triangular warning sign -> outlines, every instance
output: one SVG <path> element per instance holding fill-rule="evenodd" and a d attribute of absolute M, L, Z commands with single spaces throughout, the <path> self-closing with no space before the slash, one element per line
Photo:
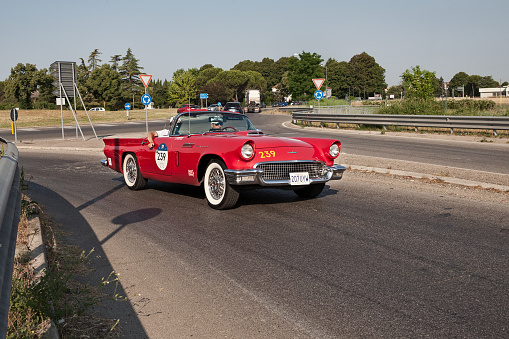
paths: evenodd
<path fill-rule="evenodd" d="M 146 88 L 147 88 L 150 81 L 152 77 L 152 75 L 142 74 L 139 75 L 139 76 L 145 87 Z"/>
<path fill-rule="evenodd" d="M 326 79 L 312 79 L 317 89 L 317 90 L 321 90 L 320 89 L 322 85 L 325 80 Z"/>

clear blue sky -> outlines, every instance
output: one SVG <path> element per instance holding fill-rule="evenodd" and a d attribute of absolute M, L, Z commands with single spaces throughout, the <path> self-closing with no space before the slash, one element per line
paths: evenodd
<path fill-rule="evenodd" d="M 470 75 L 492 76 L 495 81 L 509 81 L 507 20 L 509 16 L 509 0 L 420 1 L 408 0 L 363 0 L 349 1 L 327 0 L 314 1 L 292 0 L 146 0 L 142 1 L 122 0 L 92 0 L 86 1 L 41 0 L 2 1 L 1 11 L 0 30 L 2 34 L 0 61 L 0 79 L 5 80 L 16 63 L 31 63 L 40 68 L 48 68 L 53 61 L 77 61 L 81 58 L 87 60 L 93 49 L 100 49 L 102 63 L 108 62 L 113 54 L 125 55 L 129 47 L 147 74 L 152 74 L 155 79 L 171 79 L 175 69 L 198 67 L 209 63 L 227 70 L 242 60 L 260 61 L 265 57 L 276 59 L 304 51 L 319 54 L 325 60 L 349 61 L 352 56 L 365 52 L 375 58 L 376 62 L 386 70 L 386 81 L 390 86 L 400 83 L 400 76 L 405 70 L 417 65 L 448 81 L 458 72 L 463 71 Z"/>

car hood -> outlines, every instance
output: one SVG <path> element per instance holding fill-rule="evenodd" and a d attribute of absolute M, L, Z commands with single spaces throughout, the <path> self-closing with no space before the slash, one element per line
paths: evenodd
<path fill-rule="evenodd" d="M 244 132 L 240 132 L 238 133 L 231 133 L 225 134 L 221 133 L 213 136 L 219 138 L 227 138 L 231 140 L 238 140 L 240 144 L 251 140 L 255 144 L 257 149 L 271 148 L 284 147 L 295 147 L 312 148 L 314 147 L 307 142 L 291 138 L 270 136 L 262 134 L 252 134 Z"/>

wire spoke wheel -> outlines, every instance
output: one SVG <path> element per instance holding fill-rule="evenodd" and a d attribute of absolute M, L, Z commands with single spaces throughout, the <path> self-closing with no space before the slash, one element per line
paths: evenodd
<path fill-rule="evenodd" d="M 147 180 L 141 175 L 136 157 L 130 153 L 125 156 L 123 163 L 123 172 L 124 180 L 129 189 L 133 190 L 137 190 L 142 189 L 146 186 Z"/>
<path fill-rule="evenodd" d="M 217 209 L 228 209 L 233 207 L 236 203 L 239 196 L 239 192 L 230 186 L 227 181 L 224 172 L 226 167 L 222 161 L 218 160 L 212 160 L 208 165 L 205 173 L 204 182 L 204 189 L 207 201 L 210 207 Z"/>

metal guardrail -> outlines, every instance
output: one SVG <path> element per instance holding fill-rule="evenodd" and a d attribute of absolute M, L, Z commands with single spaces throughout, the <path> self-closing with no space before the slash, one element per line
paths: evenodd
<path fill-rule="evenodd" d="M 367 114 L 317 113 L 315 109 L 305 111 L 292 112 L 292 121 L 330 123 L 342 124 L 371 125 L 392 126 L 407 126 L 416 128 L 421 127 L 450 128 L 452 134 L 455 128 L 460 129 L 478 129 L 493 130 L 494 134 L 497 135 L 497 130 L 509 130 L 509 117 L 503 116 L 456 116 L 434 115 L 399 115 Z"/>
<path fill-rule="evenodd" d="M 19 153 L 15 145 L 0 138 L 0 148 L 3 152 L 0 159 L 0 263 L 0 338 L 5 338 L 6 336 L 11 287 L 13 267 L 17 234 L 21 211 L 21 202 L 20 171 L 18 165 Z"/>

